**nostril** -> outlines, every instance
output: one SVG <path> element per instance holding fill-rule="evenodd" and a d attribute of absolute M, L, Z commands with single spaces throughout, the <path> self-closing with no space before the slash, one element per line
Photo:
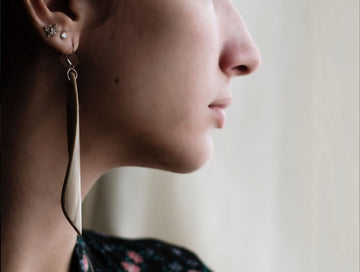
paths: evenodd
<path fill-rule="evenodd" d="M 240 65 L 235 67 L 240 73 L 241 71 L 241 74 L 248 74 L 250 72 L 250 68 L 249 70 L 248 66 L 244 65 Z"/>

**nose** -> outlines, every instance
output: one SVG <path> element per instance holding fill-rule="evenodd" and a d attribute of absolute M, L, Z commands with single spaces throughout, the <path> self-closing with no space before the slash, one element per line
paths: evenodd
<path fill-rule="evenodd" d="M 249 32 L 244 20 L 236 8 L 232 5 L 227 6 L 223 13 L 222 28 L 222 34 L 223 44 L 219 60 L 219 66 L 223 73 L 230 77 L 245 75 L 249 74 L 257 70 L 261 63 L 261 56 L 259 51 Z"/>

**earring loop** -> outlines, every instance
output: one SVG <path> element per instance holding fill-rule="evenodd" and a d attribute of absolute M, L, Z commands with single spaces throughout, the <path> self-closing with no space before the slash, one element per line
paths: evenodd
<path fill-rule="evenodd" d="M 69 81 L 71 81 L 70 74 L 70 72 L 73 72 L 75 75 L 75 81 L 78 77 L 78 74 L 76 70 L 73 68 L 69 68 L 67 71 L 67 77 Z"/>
<path fill-rule="evenodd" d="M 77 79 L 78 75 L 78 74 L 75 68 L 79 61 L 75 53 L 74 52 L 74 44 L 72 44 L 73 48 L 73 52 L 69 55 L 64 55 L 60 56 L 60 61 L 67 69 L 67 70 L 66 74 L 69 81 L 71 81 L 70 73 L 73 72 L 75 75 L 75 79 Z"/>

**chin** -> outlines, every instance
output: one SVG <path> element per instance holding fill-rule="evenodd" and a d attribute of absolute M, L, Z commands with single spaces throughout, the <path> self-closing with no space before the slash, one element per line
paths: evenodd
<path fill-rule="evenodd" d="M 165 154 L 165 156 L 158 157 L 157 163 L 159 164 L 157 168 L 177 173 L 190 173 L 200 169 L 202 167 L 211 159 L 213 152 L 213 143 L 212 139 L 209 135 L 207 138 L 197 142 L 185 145 L 178 145 L 169 149 Z"/>

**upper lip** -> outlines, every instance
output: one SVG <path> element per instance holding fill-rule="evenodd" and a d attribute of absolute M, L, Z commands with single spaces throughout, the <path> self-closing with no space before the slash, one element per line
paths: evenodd
<path fill-rule="evenodd" d="M 223 109 L 224 109 L 230 105 L 232 101 L 232 97 L 224 97 L 226 98 L 221 98 L 214 101 L 210 104 L 209 105 L 208 107 L 217 107 Z"/>

